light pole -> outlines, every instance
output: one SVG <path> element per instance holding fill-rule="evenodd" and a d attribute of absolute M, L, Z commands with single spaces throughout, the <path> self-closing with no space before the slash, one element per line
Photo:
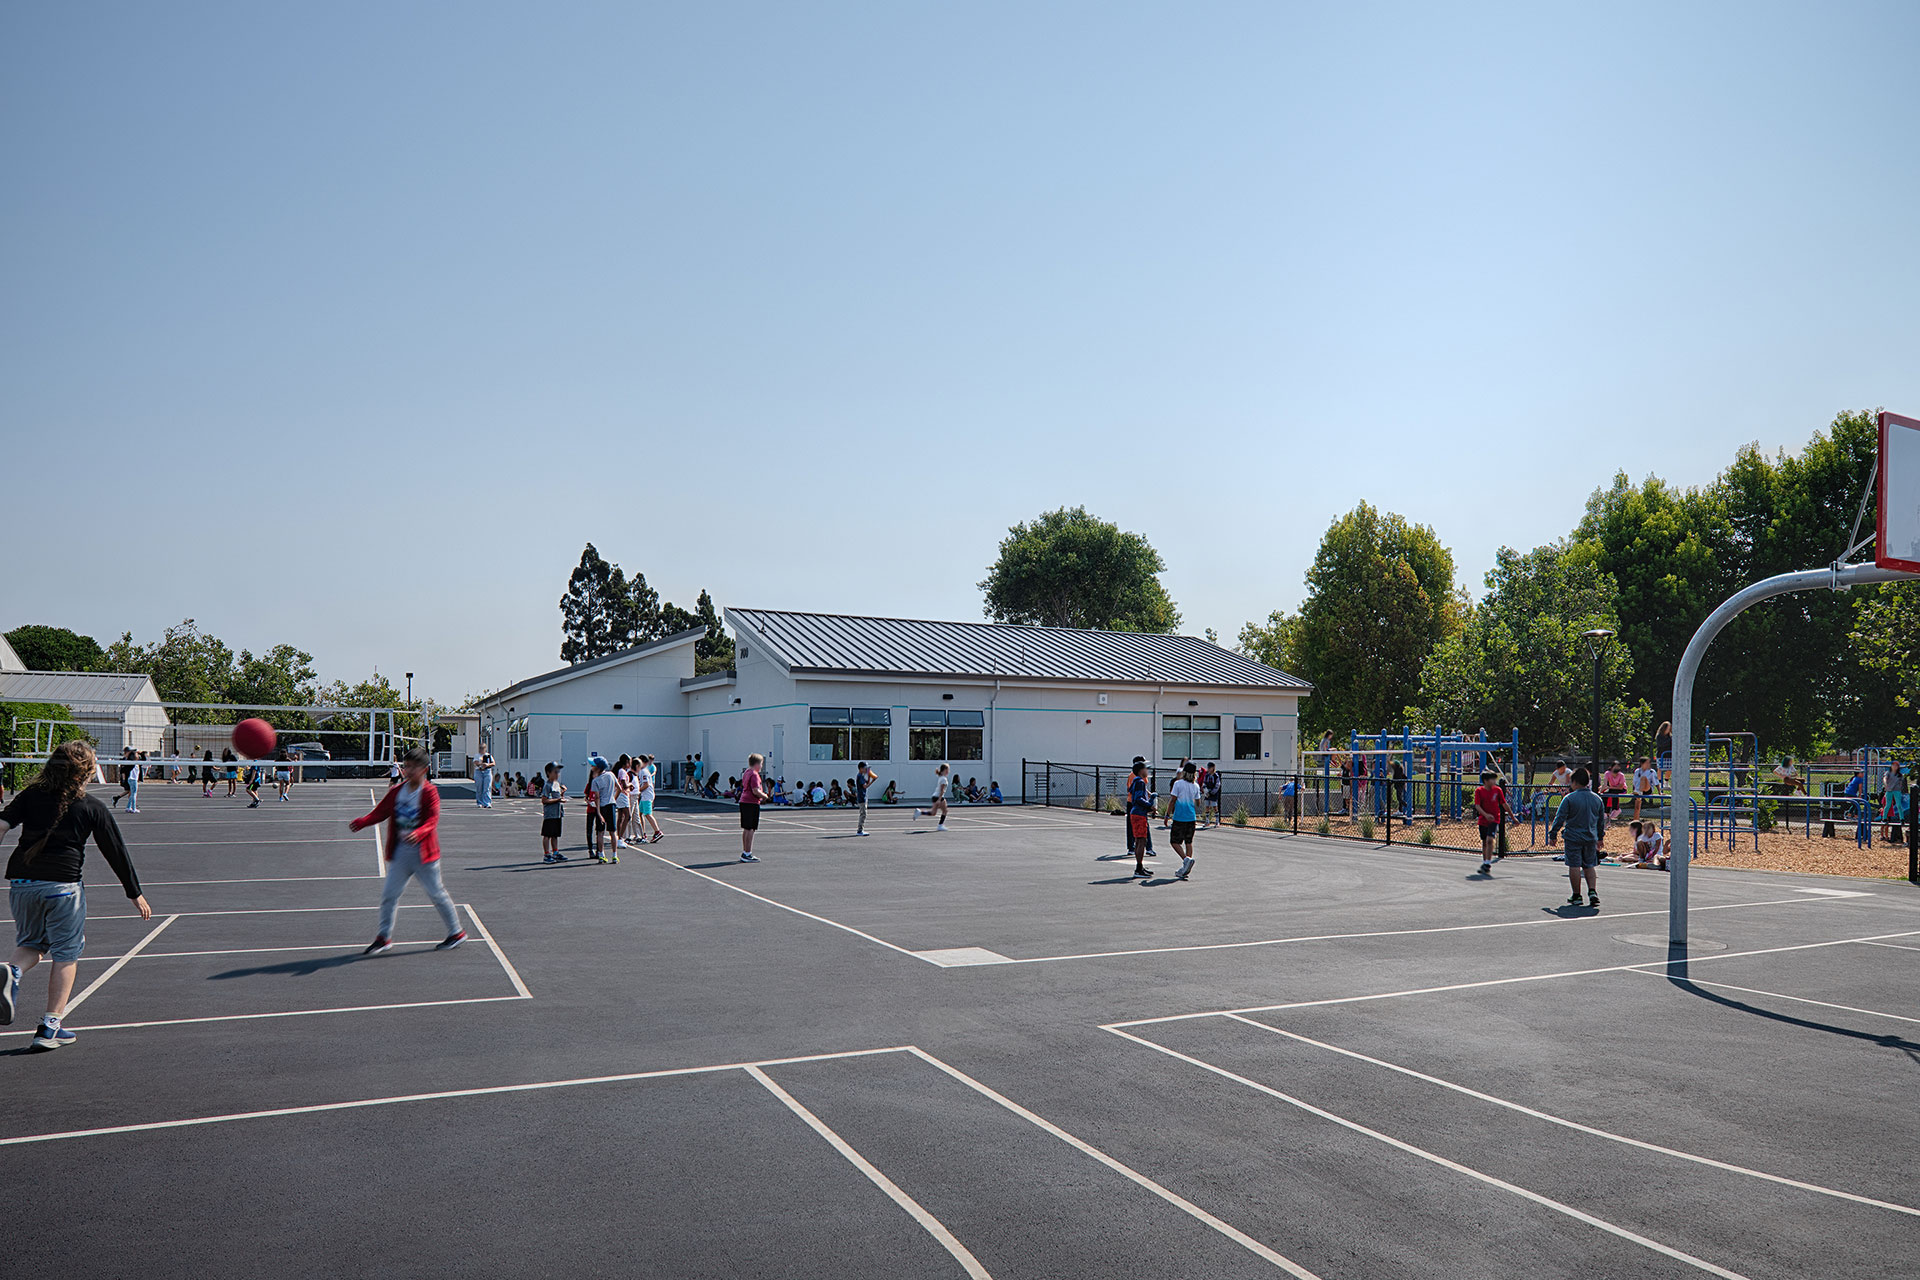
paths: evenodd
<path fill-rule="evenodd" d="M 1602 660 L 1607 647 L 1616 634 L 1611 629 L 1595 628 L 1584 632 L 1582 636 L 1593 662 L 1593 756 L 1590 769 L 1590 786 L 1596 794 L 1602 791 L 1599 767 L 1601 751 L 1601 694 Z"/>
<path fill-rule="evenodd" d="M 411 683 L 415 673 L 409 672 L 405 672 L 406 686 L 406 700 L 410 708 L 412 704 Z"/>

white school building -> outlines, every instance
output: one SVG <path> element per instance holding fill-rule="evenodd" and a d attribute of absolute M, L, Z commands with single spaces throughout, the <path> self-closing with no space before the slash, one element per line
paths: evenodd
<path fill-rule="evenodd" d="M 736 641 L 733 669 L 694 677 L 696 629 L 523 680 L 477 703 L 482 735 L 505 772 L 533 774 L 549 759 L 563 763 L 563 780 L 578 795 L 589 754 L 653 753 L 667 778 L 672 765 L 695 753 L 724 779 L 742 773 L 749 752 L 764 754 L 768 779 L 844 781 L 862 759 L 909 798 L 930 794 L 936 767 L 944 761 L 961 781 L 1000 782 L 1009 802 L 1020 798 L 1021 760 L 1122 765 L 1137 754 L 1162 764 L 1188 757 L 1244 772 L 1283 772 L 1297 767 L 1299 702 L 1312 688 L 1296 677 L 1197 637 L 727 608 L 723 616 Z"/>

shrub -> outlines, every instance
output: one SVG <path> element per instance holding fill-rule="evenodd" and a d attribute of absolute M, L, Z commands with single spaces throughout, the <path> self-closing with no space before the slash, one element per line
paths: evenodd
<path fill-rule="evenodd" d="M 1091 811 L 1095 809 L 1095 798 L 1090 794 L 1081 798 L 1079 806 L 1082 809 Z"/>
<path fill-rule="evenodd" d="M 1237 827 L 1247 827 L 1249 819 L 1249 812 L 1247 806 L 1243 803 L 1236 806 L 1230 816 L 1231 824 Z"/>
<path fill-rule="evenodd" d="M 1375 825 L 1374 820 L 1371 816 L 1363 815 L 1358 819 L 1358 827 L 1361 838 L 1368 841 L 1373 840 L 1375 833 Z"/>
<path fill-rule="evenodd" d="M 1434 844 L 1435 838 L 1435 830 L 1433 826 L 1427 825 L 1421 828 L 1417 838 L 1419 843 L 1424 846 L 1430 846 Z"/>
<path fill-rule="evenodd" d="M 1777 825 L 1778 802 L 1770 797 L 1763 797 L 1758 800 L 1756 808 L 1756 825 L 1760 832 L 1772 832 Z"/>
<path fill-rule="evenodd" d="M 1105 811 L 1110 815 L 1120 815 L 1124 813 L 1125 807 L 1119 799 L 1115 798 L 1109 798 L 1106 803 L 1106 807 Z"/>
<path fill-rule="evenodd" d="M 1330 836 L 1332 833 L 1331 821 L 1327 816 L 1321 816 L 1317 822 L 1315 828 L 1317 834 L 1323 836 Z"/>

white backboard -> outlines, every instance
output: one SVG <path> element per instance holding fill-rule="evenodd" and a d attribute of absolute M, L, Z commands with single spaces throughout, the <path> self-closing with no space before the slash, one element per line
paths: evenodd
<path fill-rule="evenodd" d="M 1920 421 L 1883 411 L 1879 416 L 1879 455 L 1877 495 L 1878 519 L 1875 562 L 1881 567 L 1920 573 Z"/>

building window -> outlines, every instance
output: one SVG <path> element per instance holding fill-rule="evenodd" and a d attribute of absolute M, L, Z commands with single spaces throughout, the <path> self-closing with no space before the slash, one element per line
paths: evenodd
<path fill-rule="evenodd" d="M 809 714 L 809 760 L 816 762 L 844 761 L 854 759 L 885 761 L 890 758 L 890 710 L 886 708 L 829 708 L 813 707 Z"/>
<path fill-rule="evenodd" d="M 980 760 L 984 758 L 984 712 L 968 710 L 911 710 L 909 714 L 909 759 L 924 761 L 960 760 Z"/>
<path fill-rule="evenodd" d="M 1263 721 L 1261 716 L 1234 716 L 1234 760 L 1258 760 L 1262 758 L 1262 737 Z"/>
<path fill-rule="evenodd" d="M 529 756 L 529 719 L 524 717 L 508 722 L 508 759 L 526 760 Z"/>
<path fill-rule="evenodd" d="M 1177 761 L 1184 759 L 1211 761 L 1219 759 L 1221 738 L 1221 716 L 1167 715 L 1163 717 L 1162 736 L 1162 759 Z"/>

